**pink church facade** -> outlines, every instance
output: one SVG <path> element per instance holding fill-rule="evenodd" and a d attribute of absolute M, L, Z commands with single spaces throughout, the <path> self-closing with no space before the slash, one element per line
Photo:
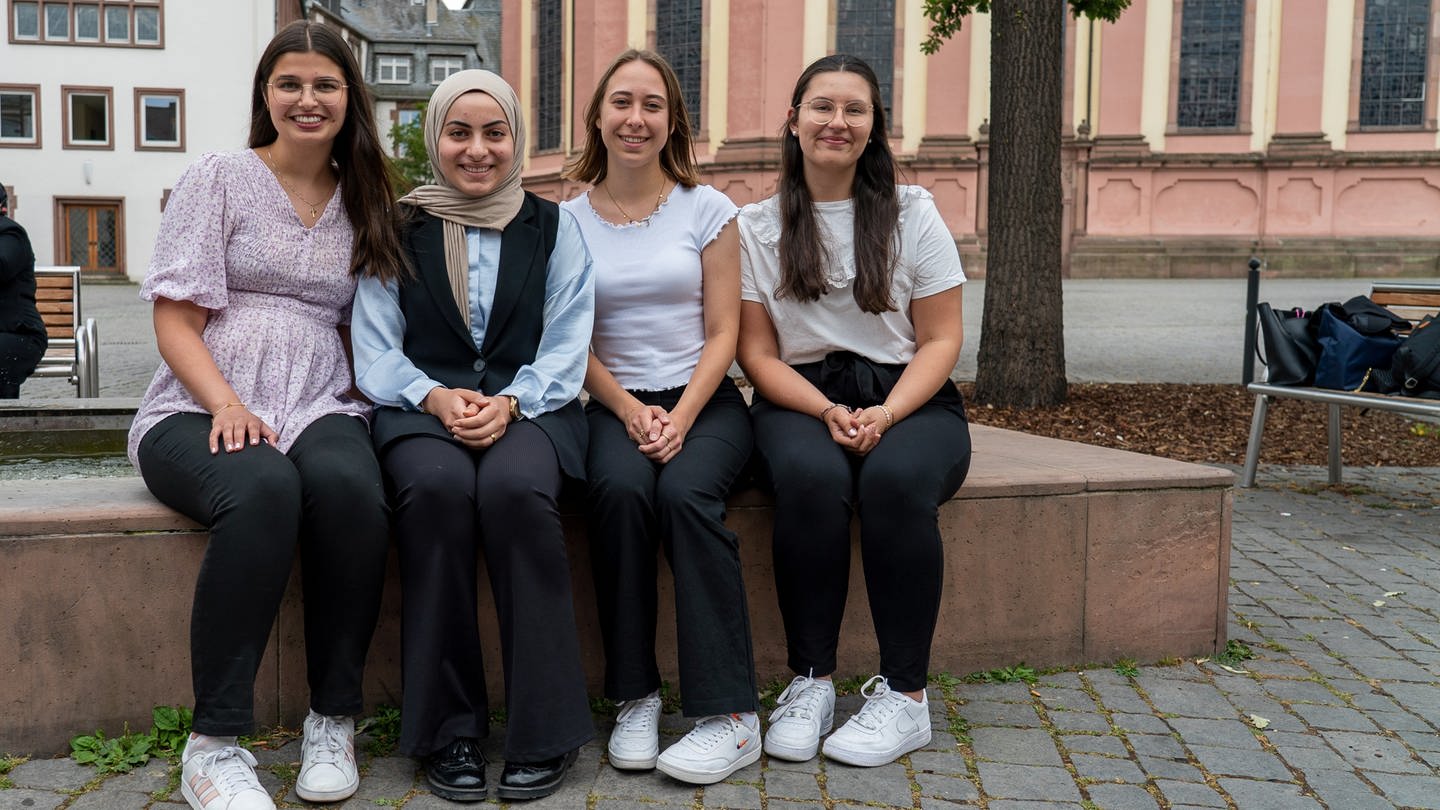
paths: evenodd
<path fill-rule="evenodd" d="M 1064 273 L 1073 277 L 1222 277 L 1243 275 L 1248 256 L 1257 254 L 1277 275 L 1440 275 L 1440 148 L 1434 88 L 1440 77 L 1440 24 L 1429 0 L 1409 20 L 1383 16 L 1365 0 L 1263 0 L 1136 0 L 1116 24 L 1066 20 L 1063 126 Z M 780 132 L 794 79 L 808 62 L 837 49 L 851 0 L 692 0 L 699 57 L 699 156 L 706 181 L 744 205 L 774 192 Z M 988 171 L 989 19 L 975 17 L 935 55 L 923 56 L 918 46 L 929 29 L 917 0 L 892 0 L 878 33 L 893 40 L 890 138 L 907 180 L 932 191 L 972 273 L 983 275 Z M 526 185 L 545 196 L 563 200 L 583 190 L 559 177 L 565 160 L 583 144 L 583 110 L 598 77 L 615 55 L 629 46 L 654 47 L 672 3 L 661 0 L 502 0 L 502 72 L 518 87 L 532 121 L 550 121 L 549 144 L 532 139 Z M 1399 41 L 1410 49 L 1391 60 L 1404 71 L 1388 68 L 1377 45 Z M 1230 15 L 1228 28 L 1207 28 L 1195 21 L 1217 9 Z M 1377 87 L 1403 87 L 1399 98 L 1377 97 Z M 1230 48 L 1218 62 L 1203 49 Z M 1405 121 L 1384 119 L 1397 110 Z"/>

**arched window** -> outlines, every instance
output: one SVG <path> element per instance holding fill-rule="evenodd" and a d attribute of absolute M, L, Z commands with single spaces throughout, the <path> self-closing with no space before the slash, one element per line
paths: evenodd
<path fill-rule="evenodd" d="M 1421 127 L 1424 122 L 1430 36 L 1430 0 L 1365 0 L 1359 107 L 1359 124 L 1363 126 L 1386 127 Z"/>
<path fill-rule="evenodd" d="M 836 29 L 835 52 L 858 56 L 869 64 L 877 76 L 889 126 L 893 129 L 895 121 L 892 105 L 895 50 L 895 0 L 836 0 Z"/>
<path fill-rule="evenodd" d="M 702 122 L 701 91 L 703 0 L 656 0 L 656 50 L 664 56 L 674 69 L 680 84 L 685 105 L 690 117 L 692 128 L 697 134 L 701 129 Z"/>

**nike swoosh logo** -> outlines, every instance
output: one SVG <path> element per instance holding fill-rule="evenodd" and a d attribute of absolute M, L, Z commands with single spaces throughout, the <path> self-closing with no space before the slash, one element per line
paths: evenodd
<path fill-rule="evenodd" d="M 902 713 L 902 715 L 897 721 L 897 728 L 903 735 L 908 735 L 918 731 L 919 725 L 915 719 L 907 713 Z"/>

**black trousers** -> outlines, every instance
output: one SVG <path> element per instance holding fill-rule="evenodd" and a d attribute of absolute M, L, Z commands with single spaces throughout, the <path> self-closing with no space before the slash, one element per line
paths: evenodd
<path fill-rule="evenodd" d="M 0 332 L 0 399 L 18 399 L 20 384 L 34 372 L 46 350 L 46 341 L 34 335 L 4 332 Z"/>
<path fill-rule="evenodd" d="M 957 491 L 968 471 L 971 453 L 968 422 L 951 408 L 931 402 L 892 427 L 866 457 L 854 456 L 833 442 L 823 421 L 759 400 L 753 409 L 757 451 L 776 497 L 773 551 L 778 596 L 787 637 L 788 665 L 798 674 L 827 675 L 836 669 L 836 652 L 849 584 L 851 515 L 859 514 L 862 563 L 881 658 L 879 671 L 897 691 L 916 691 L 926 685 L 931 644 L 939 610 L 943 580 L 943 552 L 937 508 Z"/>
<path fill-rule="evenodd" d="M 589 481 L 588 536 L 606 659 L 606 695 L 616 700 L 636 699 L 656 690 L 661 684 L 655 652 L 657 616 L 657 546 L 663 548 L 673 573 L 682 709 L 689 716 L 754 711 L 758 705 L 746 594 L 742 579 L 738 537 L 724 525 L 726 496 L 749 457 L 753 441 L 747 406 L 733 383 L 726 379 L 697 417 L 679 453 L 664 465 L 642 456 L 620 420 L 594 399 L 586 406 L 591 438 L 586 468 Z M 684 392 L 684 387 L 661 392 L 631 392 L 643 402 L 673 409 Z"/>
<path fill-rule="evenodd" d="M 557 504 L 562 477 L 551 442 L 537 425 L 524 421 L 511 424 L 502 438 L 489 449 L 475 452 L 449 440 L 421 435 L 395 440 L 382 453 L 382 464 L 391 489 L 403 584 L 402 651 L 403 701 L 400 748 L 405 754 L 424 757 L 460 737 L 485 737 L 488 733 L 488 703 L 477 619 L 477 552 L 484 553 L 499 621 L 507 709 L 506 760 L 533 762 L 560 756 L 594 737 L 580 656 L 571 591 L 571 577 Z"/>
<path fill-rule="evenodd" d="M 145 482 L 158 499 L 211 529 L 196 587 L 191 620 L 191 657 L 195 697 L 194 730 L 202 734 L 225 736 L 253 733 L 254 680 L 287 583 L 298 543 L 301 558 L 307 664 L 312 709 L 326 715 L 358 714 L 363 710 L 362 679 L 364 662 L 379 612 L 389 541 L 383 485 L 365 422 L 349 415 L 324 416 L 305 429 L 285 455 L 266 444 L 211 456 L 208 448 L 209 416 L 184 412 L 167 418 L 147 431 L 137 451 Z"/>

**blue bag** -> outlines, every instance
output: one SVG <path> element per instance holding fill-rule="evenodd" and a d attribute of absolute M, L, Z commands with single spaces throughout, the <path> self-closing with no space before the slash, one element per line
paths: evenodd
<path fill-rule="evenodd" d="M 1335 313 L 1340 307 L 1325 305 L 1319 312 L 1318 341 L 1320 345 L 1320 353 L 1316 368 L 1315 383 L 1316 387 L 1351 391 L 1358 390 L 1366 381 L 1367 373 L 1372 369 L 1387 369 L 1396 350 L 1402 341 L 1388 330 L 1380 334 L 1362 334 Z"/>

